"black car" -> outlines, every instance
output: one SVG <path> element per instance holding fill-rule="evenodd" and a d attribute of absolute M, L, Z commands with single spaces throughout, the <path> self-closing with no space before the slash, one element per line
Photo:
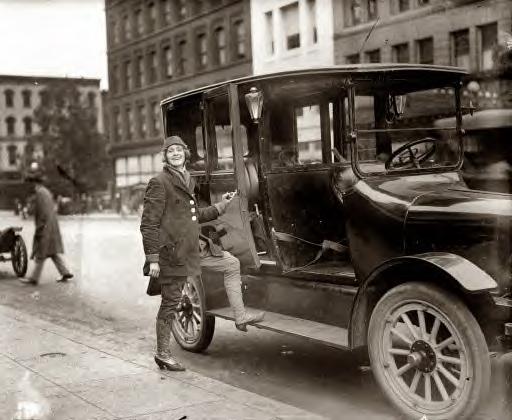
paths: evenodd
<path fill-rule="evenodd" d="M 286 333 L 343 349 L 367 348 L 375 378 L 390 401 L 406 416 L 417 419 L 463 419 L 472 415 L 488 391 L 491 374 L 489 350 L 508 351 L 512 332 L 511 245 L 512 196 L 468 189 L 461 175 L 464 130 L 461 123 L 466 104 L 461 104 L 461 88 L 464 71 L 453 67 L 373 64 L 291 71 L 237 79 L 170 97 L 161 102 L 166 135 L 181 135 L 191 150 L 190 168 L 197 182 L 197 199 L 205 204 L 216 202 L 226 191 L 239 190 L 225 215 L 213 225 L 225 249 L 237 256 L 242 263 L 245 301 L 250 308 L 267 311 L 265 320 L 256 327 Z M 221 279 L 205 271 L 200 278 L 190 278 L 185 287 L 182 308 L 173 325 L 174 336 L 183 349 L 198 352 L 207 348 L 213 336 L 216 316 L 233 320 Z M 438 127 L 433 122 L 453 117 L 453 125 Z"/>

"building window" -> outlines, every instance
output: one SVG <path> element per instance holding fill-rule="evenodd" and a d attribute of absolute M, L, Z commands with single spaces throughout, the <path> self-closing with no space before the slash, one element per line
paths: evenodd
<path fill-rule="evenodd" d="M 154 31 L 156 29 L 156 25 L 157 17 L 155 3 L 151 2 L 149 2 L 147 7 L 148 21 L 148 32 Z"/>
<path fill-rule="evenodd" d="M 409 10 L 410 8 L 410 0 L 398 0 L 398 12 L 404 12 Z"/>
<path fill-rule="evenodd" d="M 409 47 L 408 43 L 401 43 L 403 44 L 399 44 L 392 47 L 392 57 L 394 62 L 399 63 L 408 63 L 410 60 L 409 51 Z"/>
<path fill-rule="evenodd" d="M 281 13 L 283 20 L 283 26 L 285 34 L 286 44 L 286 49 L 289 50 L 295 49 L 300 47 L 300 41 L 299 18 L 299 6 L 297 2 L 281 8 Z"/>
<path fill-rule="evenodd" d="M 31 106 L 31 98 L 32 92 L 28 90 L 23 90 L 22 93 L 23 106 L 26 108 L 30 108 Z"/>
<path fill-rule="evenodd" d="M 452 32 L 451 37 L 451 61 L 452 65 L 464 68 L 468 70 L 470 66 L 469 45 L 469 29 Z"/>
<path fill-rule="evenodd" d="M 188 16 L 187 0 L 178 0 L 178 6 L 177 4 L 178 9 L 177 11 L 178 13 L 179 20 L 187 18 Z"/>
<path fill-rule="evenodd" d="M 111 77 L 112 79 L 111 88 L 113 93 L 118 93 L 119 91 L 119 67 L 118 65 L 114 65 L 112 68 L 112 73 Z"/>
<path fill-rule="evenodd" d="M 6 121 L 7 131 L 7 135 L 15 135 L 15 126 L 16 120 L 14 117 L 10 116 L 11 117 L 7 117 L 5 121 Z"/>
<path fill-rule="evenodd" d="M 358 54 L 354 54 L 346 56 L 346 63 L 349 64 L 359 64 L 360 62 L 360 55 Z"/>
<path fill-rule="evenodd" d="M 164 75 L 168 78 L 172 78 L 173 76 L 173 58 L 172 49 L 170 45 L 168 45 L 163 48 Z"/>
<path fill-rule="evenodd" d="M 366 62 L 369 63 L 380 63 L 381 61 L 380 50 L 378 49 L 374 50 L 372 50 L 365 53 Z"/>
<path fill-rule="evenodd" d="M 139 126 L 138 124 L 139 130 L 139 135 L 141 138 L 145 138 L 147 133 L 146 115 L 145 106 L 144 104 L 140 104 L 138 107 L 138 118 Z"/>
<path fill-rule="evenodd" d="M 430 4 L 430 0 L 418 0 L 418 5 L 420 6 L 424 6 Z"/>
<path fill-rule="evenodd" d="M 273 12 L 269 11 L 265 13 L 265 26 L 266 30 L 265 32 L 266 40 L 265 45 L 266 43 L 266 51 L 269 56 L 273 55 L 275 51 L 274 40 L 274 31 Z"/>
<path fill-rule="evenodd" d="M 159 102 L 155 101 L 152 104 L 152 122 L 153 122 L 152 126 L 153 134 L 156 135 L 160 134 L 160 120 L 161 118 Z"/>
<path fill-rule="evenodd" d="M 41 106 L 48 106 L 49 104 L 49 99 L 48 92 L 44 90 L 39 93 L 40 98 L 40 102 Z"/>
<path fill-rule="evenodd" d="M 378 14 L 377 5 L 377 0 L 367 0 L 367 15 L 368 19 L 366 20 L 374 20 L 376 19 Z"/>
<path fill-rule="evenodd" d="M 144 17 L 142 11 L 142 9 L 137 9 L 135 12 L 135 16 L 136 28 L 137 34 L 140 36 L 144 34 Z"/>
<path fill-rule="evenodd" d="M 171 1 L 173 0 L 161 0 L 161 8 L 163 19 L 163 23 L 167 25 L 171 23 L 172 21 L 172 6 Z"/>
<path fill-rule="evenodd" d="M 133 82 L 132 71 L 131 60 L 130 62 L 129 60 L 125 62 L 125 91 L 129 91 L 133 89 Z"/>
<path fill-rule="evenodd" d="M 95 92 L 88 92 L 87 97 L 88 102 L 88 106 L 91 108 L 95 108 L 96 106 L 96 96 Z"/>
<path fill-rule="evenodd" d="M 113 130 L 114 142 L 119 142 L 122 136 L 121 128 L 122 126 L 121 119 L 121 115 L 119 109 L 115 109 L 114 111 L 113 126 Z"/>
<path fill-rule="evenodd" d="M 140 87 L 144 85 L 145 84 L 144 77 L 144 59 L 142 55 L 141 55 L 136 58 L 136 74 L 135 78 L 136 82 L 136 87 Z"/>
<path fill-rule="evenodd" d="M 227 62 L 226 45 L 226 37 L 225 28 L 221 27 L 216 28 L 214 33 L 216 52 L 216 63 L 219 65 L 223 65 Z"/>
<path fill-rule="evenodd" d="M 130 19 L 129 15 L 124 15 L 123 18 L 123 23 L 124 39 L 128 41 L 129 40 L 131 40 L 132 36 L 131 30 L 132 31 Z"/>
<path fill-rule="evenodd" d="M 201 33 L 197 35 L 197 65 L 198 69 L 203 69 L 207 67 L 208 61 L 208 60 L 207 38 L 205 33 Z"/>
<path fill-rule="evenodd" d="M 118 21 L 114 20 L 111 23 L 112 36 L 112 40 L 114 44 L 118 44 L 120 40 L 119 37 L 119 25 Z"/>
<path fill-rule="evenodd" d="M 126 136 L 127 140 L 131 140 L 133 137 L 134 132 L 133 115 L 132 109 L 128 106 L 126 109 Z"/>
<path fill-rule="evenodd" d="M 307 0 L 307 5 L 308 19 L 309 25 L 308 30 L 310 34 L 311 43 L 315 45 L 318 41 L 317 25 L 316 6 L 316 0 Z"/>
<path fill-rule="evenodd" d="M 13 107 L 14 105 L 14 91 L 13 91 L 9 89 L 4 92 L 5 96 L 5 106 L 9 108 Z"/>
<path fill-rule="evenodd" d="M 352 0 L 350 3 L 350 24 L 352 25 L 356 25 L 361 23 L 363 19 L 362 16 L 362 12 L 361 1 L 359 0 Z"/>
<path fill-rule="evenodd" d="M 433 49 L 433 38 L 429 37 L 416 41 L 417 57 L 417 62 L 421 64 L 434 64 Z"/>
<path fill-rule="evenodd" d="M 8 162 L 9 166 L 13 166 L 16 165 L 17 161 L 17 146 L 15 145 L 10 145 L 7 147 L 8 155 Z"/>
<path fill-rule="evenodd" d="M 149 78 L 149 83 L 154 83 L 158 80 L 157 73 L 157 67 L 158 65 L 157 54 L 155 50 L 151 50 L 153 51 L 150 51 L 148 57 Z"/>
<path fill-rule="evenodd" d="M 483 71 L 492 69 L 494 66 L 494 56 L 496 49 L 498 41 L 498 34 L 497 23 L 493 23 L 483 26 L 479 27 L 480 54 L 479 65 L 479 69 Z"/>
<path fill-rule="evenodd" d="M 32 135 L 32 120 L 30 117 L 26 117 L 23 119 L 24 127 L 24 131 L 26 136 L 28 136 Z"/>
<path fill-rule="evenodd" d="M 234 21 L 234 44 L 235 58 L 240 59 L 245 58 L 246 54 L 246 30 L 244 22 L 242 19 Z"/>
<path fill-rule="evenodd" d="M 185 39 L 181 39 L 178 43 L 178 56 L 177 65 L 178 63 L 177 70 L 179 75 L 183 75 L 186 74 L 186 66 L 187 42 Z"/>

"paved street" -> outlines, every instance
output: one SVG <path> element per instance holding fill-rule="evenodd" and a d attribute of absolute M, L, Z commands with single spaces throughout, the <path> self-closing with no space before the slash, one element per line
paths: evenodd
<path fill-rule="evenodd" d="M 138 354 L 141 360 L 151 360 L 155 342 L 153 329 L 159 298 L 150 298 L 145 294 L 146 280 L 141 273 L 143 258 L 138 222 L 135 218 L 101 217 L 61 217 L 61 226 L 67 256 L 73 266 L 76 278 L 68 284 L 55 284 L 58 273 L 49 261 L 42 276 L 42 283 L 37 287 L 24 286 L 16 280 L 9 262 L 0 265 L 0 305 L 74 331 L 109 342 L 120 353 Z M 193 371 L 205 376 L 319 415 L 334 419 L 396 419 L 397 415 L 384 399 L 367 368 L 359 365 L 356 357 L 350 353 L 321 346 L 291 337 L 251 328 L 247 334 L 239 332 L 227 321 L 217 320 L 215 336 L 206 354 L 191 354 L 176 348 L 176 355 Z M 497 373 L 491 400 L 476 419 L 510 419 L 512 415 L 512 389 L 509 360 L 499 359 L 494 362 Z M 23 221 L 5 213 L 0 213 L 0 226 L 23 225 L 23 235 L 30 250 L 33 229 L 31 221 Z"/>

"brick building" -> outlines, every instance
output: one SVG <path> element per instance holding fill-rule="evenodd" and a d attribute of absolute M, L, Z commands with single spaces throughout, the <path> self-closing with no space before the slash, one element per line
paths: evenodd
<path fill-rule="evenodd" d="M 334 54 L 336 63 L 390 62 L 419 63 L 460 66 L 467 69 L 471 73 L 467 80 L 479 80 L 479 88 L 477 94 L 480 98 L 480 105 L 484 107 L 512 107 L 512 99 L 510 95 L 510 82 L 502 78 L 496 61 L 500 50 L 506 48 L 507 39 L 512 31 L 512 0 L 506 0 L 367 0 L 343 0 L 334 3 Z"/>
<path fill-rule="evenodd" d="M 162 168 L 160 149 L 163 133 L 161 121 L 160 102 L 165 97 L 198 87 L 229 79 L 249 75 L 252 71 L 249 0 L 106 0 L 107 43 L 109 78 L 109 88 L 107 113 L 110 153 L 114 161 L 116 190 L 122 197 L 124 203 L 130 206 L 130 196 L 133 202 L 133 186 L 143 183 Z"/>
<path fill-rule="evenodd" d="M 99 79 L 47 77 L 4 75 L 0 75 L 0 208 L 12 208 L 13 197 L 20 196 L 23 188 L 22 173 L 28 137 L 37 134 L 40 130 L 34 119 L 34 112 L 45 98 L 46 88 L 49 84 L 63 82 L 75 85 L 80 95 L 80 99 L 85 106 L 93 107 L 98 116 L 97 121 L 99 133 L 103 132 L 103 113 Z M 37 154 L 42 152 L 36 149 L 33 153 Z"/>

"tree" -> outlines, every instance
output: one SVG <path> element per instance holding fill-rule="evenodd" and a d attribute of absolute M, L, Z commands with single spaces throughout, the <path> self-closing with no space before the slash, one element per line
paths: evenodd
<path fill-rule="evenodd" d="M 41 97 L 41 103 L 34 113 L 35 121 L 40 128 L 40 133 L 31 137 L 30 142 L 33 149 L 42 149 L 42 157 L 40 161 L 49 185 L 55 193 L 68 196 L 106 189 L 110 172 L 104 136 L 97 131 L 97 110 L 90 107 L 87 101 L 80 101 L 80 95 L 75 81 L 54 81 L 46 85 Z"/>

